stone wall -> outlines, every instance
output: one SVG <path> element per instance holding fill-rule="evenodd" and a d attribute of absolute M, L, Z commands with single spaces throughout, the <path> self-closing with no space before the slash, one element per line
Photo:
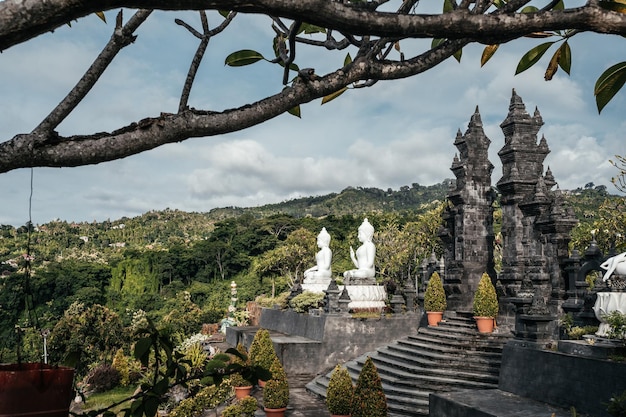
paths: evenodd
<path fill-rule="evenodd" d="M 406 313 L 366 319 L 353 318 L 349 315 L 329 314 L 313 315 L 294 312 L 290 310 L 264 309 L 261 314 L 260 326 L 269 330 L 277 353 L 288 375 L 313 375 L 329 371 L 338 364 L 346 362 L 366 353 L 374 351 L 379 347 L 386 345 L 409 334 L 416 333 L 421 319 L 421 313 Z M 233 346 L 242 341 L 248 347 L 251 342 L 257 327 L 229 327 L 227 331 L 227 343 Z"/>

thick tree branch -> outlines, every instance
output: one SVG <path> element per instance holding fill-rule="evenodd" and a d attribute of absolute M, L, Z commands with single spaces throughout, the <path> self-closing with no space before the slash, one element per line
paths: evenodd
<path fill-rule="evenodd" d="M 228 10 L 277 16 L 303 21 L 353 34 L 398 38 L 443 38 L 452 39 L 471 38 L 479 41 L 502 37 L 505 33 L 510 37 L 517 37 L 540 31 L 575 29 L 600 33 L 626 35 L 626 15 L 605 10 L 593 2 L 583 7 L 558 11 L 541 11 L 536 13 L 484 14 L 470 14 L 465 9 L 439 15 L 416 15 L 379 12 L 356 7 L 352 3 L 327 0 L 235 0 L 92 0 L 87 2 L 78 0 L 5 0 L 0 3 L 0 51 L 58 27 L 70 21 L 98 11 L 123 7 L 166 10 Z"/>
<path fill-rule="evenodd" d="M 72 90 L 68 94 L 42 122 L 35 129 L 33 133 L 38 134 L 43 138 L 60 124 L 76 107 L 84 98 L 93 87 L 109 65 L 121 50 L 135 40 L 134 31 L 147 19 L 152 10 L 138 10 L 125 26 L 121 27 L 121 23 L 116 27 L 112 36 L 108 43 L 87 71 Z M 121 10 L 118 15 L 121 19 Z"/>
<path fill-rule="evenodd" d="M 182 141 L 188 138 L 213 136 L 241 130 L 264 122 L 279 115 L 296 106 L 330 94 L 363 77 L 367 70 L 365 63 L 361 62 L 346 67 L 346 71 L 341 70 L 315 81 L 296 81 L 292 87 L 286 88 L 278 94 L 249 105 L 222 112 L 212 112 L 188 110 L 178 114 L 163 114 L 159 117 L 146 119 L 114 132 L 83 136 L 64 137 L 58 136 L 43 143 L 39 143 L 37 135 L 18 135 L 8 141 L 0 143 L 0 173 L 18 168 L 44 166 L 55 167 L 88 165 L 118 159 L 152 149 L 164 144 Z"/>

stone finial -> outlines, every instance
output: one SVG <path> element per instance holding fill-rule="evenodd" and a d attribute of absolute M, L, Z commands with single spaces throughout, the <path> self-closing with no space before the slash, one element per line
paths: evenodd
<path fill-rule="evenodd" d="M 552 189 L 556 183 L 555 179 L 551 170 L 549 166 L 548 167 L 544 176 L 544 182 L 548 190 Z"/>

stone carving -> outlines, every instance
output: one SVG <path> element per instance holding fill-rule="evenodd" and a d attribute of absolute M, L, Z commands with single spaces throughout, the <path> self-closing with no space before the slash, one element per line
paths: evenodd
<path fill-rule="evenodd" d="M 603 282 L 609 280 L 612 274 L 615 273 L 619 275 L 626 275 L 626 252 L 617 255 L 612 257 L 608 259 L 603 263 L 599 266 L 603 269 L 607 271 L 606 272 L 603 277 Z"/>
<path fill-rule="evenodd" d="M 332 256 L 332 252 L 329 247 L 331 236 L 324 227 L 319 234 L 317 238 L 317 245 L 320 249 L 315 256 L 316 260 L 316 265 L 308 269 L 304 273 L 304 284 L 328 284 L 332 275 L 331 266 Z"/>
<path fill-rule="evenodd" d="M 371 285 L 375 284 L 375 268 L 374 264 L 376 251 L 375 245 L 372 241 L 374 233 L 374 228 L 366 218 L 359 227 L 358 232 L 358 240 L 363 243 L 356 251 L 350 246 L 350 256 L 356 269 L 349 270 L 344 272 L 344 284 L 349 285 Z"/>

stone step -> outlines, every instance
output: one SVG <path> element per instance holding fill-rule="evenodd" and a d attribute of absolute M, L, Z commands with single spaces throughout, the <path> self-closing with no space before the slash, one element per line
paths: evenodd
<path fill-rule="evenodd" d="M 420 327 L 417 333 L 398 340 L 344 364 L 355 384 L 367 356 L 371 357 L 378 370 L 391 417 L 427 417 L 429 396 L 432 393 L 443 393 L 458 390 L 481 390 L 497 388 L 503 346 L 510 338 L 505 335 L 483 335 L 478 333 L 473 318 L 460 316 L 447 317 L 439 326 Z M 324 397 L 326 392 L 331 372 L 310 382 L 306 387 L 312 393 Z"/>
<path fill-rule="evenodd" d="M 498 385 L 498 377 L 497 373 L 487 372 L 473 371 L 467 368 L 461 370 L 457 367 L 445 368 L 417 363 L 395 358 L 379 351 L 371 357 L 379 368 L 379 364 L 397 369 L 399 371 L 405 372 L 411 375 L 432 375 L 449 378 L 461 379 L 465 381 L 474 381 L 494 385 Z"/>
<path fill-rule="evenodd" d="M 407 357 L 417 357 L 424 358 L 436 363 L 436 366 L 458 366 L 483 367 L 499 366 L 501 355 L 493 354 L 479 354 L 467 352 L 460 349 L 458 352 L 444 353 L 428 350 L 417 349 L 413 346 L 401 343 L 387 345 L 387 349 L 394 352 L 398 355 L 403 355 Z"/>

